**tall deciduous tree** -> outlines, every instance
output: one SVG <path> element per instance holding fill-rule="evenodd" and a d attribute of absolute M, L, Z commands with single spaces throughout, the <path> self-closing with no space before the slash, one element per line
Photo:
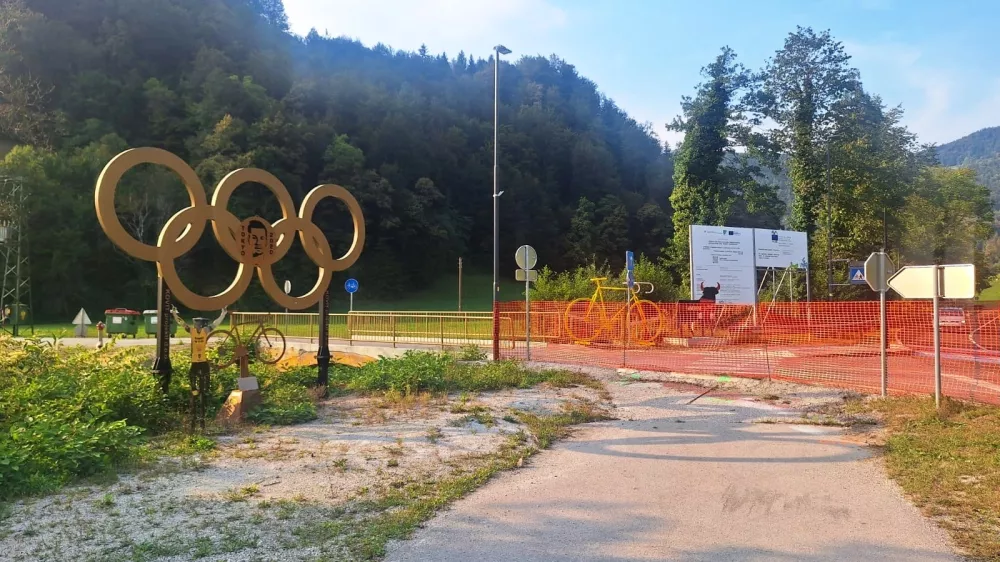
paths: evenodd
<path fill-rule="evenodd" d="M 924 170 L 915 184 L 913 193 L 907 197 L 905 206 L 902 211 L 902 250 L 907 261 L 918 264 L 935 263 L 974 263 L 978 266 L 980 283 L 987 277 L 984 266 L 984 242 L 993 232 L 993 212 L 988 188 L 977 182 L 974 170 L 966 168 L 952 168 L 932 167 Z"/>
<path fill-rule="evenodd" d="M 792 210 L 791 226 L 812 234 L 816 227 L 816 213 L 824 191 L 824 143 L 829 140 L 835 118 L 832 108 L 859 86 L 859 73 L 849 66 L 849 57 L 840 42 L 834 40 L 828 31 L 817 33 L 808 27 L 799 27 L 788 35 L 783 46 L 768 62 L 760 78 L 760 88 L 754 99 L 755 108 L 778 125 L 770 132 L 771 139 L 780 150 L 790 155 L 789 169 L 794 195 Z"/>
<path fill-rule="evenodd" d="M 741 96 L 751 79 L 751 74 L 739 63 L 733 50 L 726 46 L 713 63 L 703 69 L 702 74 L 707 80 L 698 86 L 696 96 L 682 98 L 683 115 L 676 118 L 667 128 L 686 134 L 675 155 L 674 174 L 674 189 L 670 199 L 673 209 L 673 243 L 669 251 L 670 260 L 683 279 L 688 275 L 689 243 L 689 226 L 693 224 L 722 225 L 728 222 L 738 196 L 740 200 L 739 209 L 746 215 L 763 212 L 772 213 L 782 207 L 772 187 L 758 185 L 759 170 L 746 152 L 737 155 L 736 147 L 755 145 L 755 139 L 744 111 Z"/>

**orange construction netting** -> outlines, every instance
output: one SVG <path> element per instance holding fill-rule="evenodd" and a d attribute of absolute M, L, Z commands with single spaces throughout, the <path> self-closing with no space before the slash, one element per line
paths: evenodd
<path fill-rule="evenodd" d="M 752 377 L 831 386 L 869 393 L 880 392 L 879 302 L 762 303 L 756 306 L 703 303 L 598 303 L 532 302 L 530 349 L 533 361 L 706 375 Z M 942 383 L 945 396 L 1000 405 L 1000 303 L 976 304 L 941 302 Z M 888 387 L 891 394 L 934 393 L 932 303 L 928 301 L 896 301 L 888 303 Z M 501 358 L 526 359 L 525 306 L 523 302 L 498 303 L 501 326 Z"/>

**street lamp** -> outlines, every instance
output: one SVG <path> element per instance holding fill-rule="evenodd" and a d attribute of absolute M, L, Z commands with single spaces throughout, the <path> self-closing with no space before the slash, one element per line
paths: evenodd
<path fill-rule="evenodd" d="M 502 45 L 496 45 L 494 63 L 494 158 L 493 181 L 493 214 L 494 224 L 493 257 L 493 359 L 499 361 L 499 320 L 497 304 L 498 300 L 499 238 L 499 224 L 498 220 L 499 198 L 502 192 L 498 192 L 498 157 L 499 85 L 499 73 L 500 55 L 509 55 L 512 51 Z"/>

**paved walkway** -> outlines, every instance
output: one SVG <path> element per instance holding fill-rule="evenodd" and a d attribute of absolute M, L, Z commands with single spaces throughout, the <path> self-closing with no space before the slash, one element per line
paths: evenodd
<path fill-rule="evenodd" d="M 534 458 L 526 468 L 505 474 L 428 523 L 412 540 L 393 544 L 388 559 L 392 561 L 616 561 L 635 560 L 829 562 L 884 560 L 914 562 L 956 561 L 944 533 L 925 520 L 901 495 L 866 448 L 846 438 L 835 428 L 799 425 L 747 423 L 757 417 L 793 414 L 735 396 L 703 398 L 691 405 L 685 405 L 696 393 L 669 389 L 655 382 L 625 386 L 611 385 L 621 420 L 588 426 L 571 439 Z"/>

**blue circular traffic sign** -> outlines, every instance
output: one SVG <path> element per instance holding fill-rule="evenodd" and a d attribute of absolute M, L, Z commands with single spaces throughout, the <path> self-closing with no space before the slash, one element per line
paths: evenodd
<path fill-rule="evenodd" d="M 358 291 L 359 285 L 358 280 L 351 278 L 346 281 L 344 286 L 346 291 L 349 293 L 354 293 Z"/>

